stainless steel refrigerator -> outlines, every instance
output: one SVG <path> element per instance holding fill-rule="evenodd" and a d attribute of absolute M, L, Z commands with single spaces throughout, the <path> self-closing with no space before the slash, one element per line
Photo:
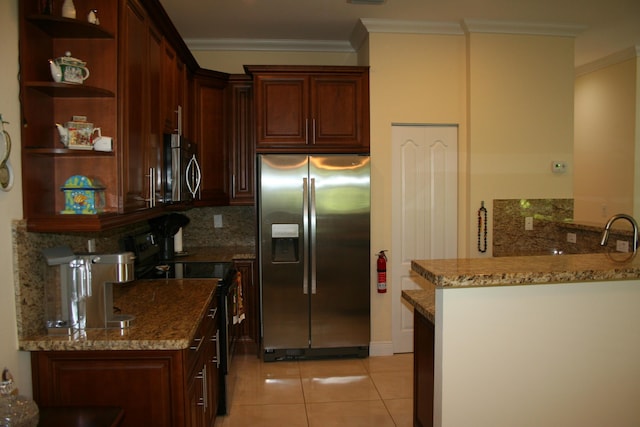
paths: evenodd
<path fill-rule="evenodd" d="M 265 361 L 295 358 L 334 356 L 364 357 L 368 355 L 370 334 L 370 157 L 361 155 L 320 155 L 269 154 L 258 156 L 258 211 L 263 357 Z"/>

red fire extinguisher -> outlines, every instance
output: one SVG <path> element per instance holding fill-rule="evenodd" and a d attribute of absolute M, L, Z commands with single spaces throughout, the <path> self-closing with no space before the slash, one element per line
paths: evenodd
<path fill-rule="evenodd" d="M 383 250 L 378 253 L 377 266 L 377 273 L 378 277 L 377 282 L 377 289 L 378 293 L 386 293 L 387 289 L 386 268 L 387 258 L 385 254 L 386 250 Z"/>

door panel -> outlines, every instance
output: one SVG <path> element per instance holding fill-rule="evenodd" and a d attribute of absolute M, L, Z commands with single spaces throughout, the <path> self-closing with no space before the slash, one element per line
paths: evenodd
<path fill-rule="evenodd" d="M 411 352 L 413 348 L 413 310 L 401 299 L 401 290 L 420 289 L 419 281 L 411 274 L 411 260 L 422 259 L 455 258 L 457 254 L 457 126 L 393 125 L 392 130 L 393 147 L 392 152 L 392 189 L 392 234 L 393 238 L 391 255 L 392 329 L 394 353 Z"/>
<path fill-rule="evenodd" d="M 368 346 L 370 339 L 370 291 L 370 252 L 369 248 L 370 222 L 370 191 L 369 187 L 370 165 L 369 156 L 335 155 L 331 156 L 310 156 L 310 175 L 312 203 L 315 198 L 316 216 L 316 233 L 315 240 L 311 237 L 312 267 L 314 252 L 316 264 L 316 281 L 315 292 L 311 292 L 311 348 Z"/>
<path fill-rule="evenodd" d="M 261 272 L 263 332 L 263 344 L 265 349 L 308 348 L 309 343 L 309 300 L 303 289 L 304 265 L 306 250 L 304 235 L 303 208 L 303 183 L 308 174 L 307 156 L 271 155 L 260 157 L 259 167 L 260 187 L 259 203 L 260 209 L 260 222 L 259 226 L 261 250 L 260 254 Z M 291 237 L 294 229 L 298 237 Z M 274 226 L 279 234 L 273 235 Z"/>

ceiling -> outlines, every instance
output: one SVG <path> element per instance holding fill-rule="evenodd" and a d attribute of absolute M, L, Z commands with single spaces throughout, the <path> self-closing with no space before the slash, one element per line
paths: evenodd
<path fill-rule="evenodd" d="M 245 48 L 263 46 L 267 40 L 271 50 L 286 46 L 290 51 L 292 43 L 304 51 L 306 46 L 322 45 L 326 49 L 353 49 L 349 42 L 360 19 L 427 22 L 432 23 L 460 23 L 464 20 L 502 21 L 510 23 L 545 24 L 571 24 L 579 27 L 575 44 L 575 65 L 579 66 L 618 52 L 640 45 L 640 0 L 386 0 L 382 5 L 353 4 L 343 0 L 160 0 L 178 30 L 189 46 L 213 46 L 217 49 L 236 49 L 241 45 Z"/>

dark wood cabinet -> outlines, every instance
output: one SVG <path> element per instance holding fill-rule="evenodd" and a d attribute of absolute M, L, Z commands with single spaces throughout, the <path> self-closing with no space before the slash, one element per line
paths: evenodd
<path fill-rule="evenodd" d="M 419 427 L 433 427 L 434 389 L 434 356 L 435 328 L 433 323 L 429 321 L 426 317 L 415 310 L 414 313 L 414 426 Z"/>
<path fill-rule="evenodd" d="M 163 133 L 173 131 L 177 125 L 177 115 L 172 113 L 183 102 L 183 116 L 191 114 L 190 76 L 199 67 L 157 0 L 96 0 L 90 5 L 76 4 L 77 16 L 86 16 L 90 8 L 98 8 L 100 15 L 100 25 L 93 25 L 81 19 L 72 19 L 40 14 L 39 0 L 19 1 L 20 51 L 20 89 L 22 113 L 21 142 L 23 181 L 23 210 L 29 231 L 82 232 L 107 230 L 162 214 L 162 155 Z M 68 178 L 75 175 L 84 175 L 104 186 L 105 211 L 92 215 L 60 214 L 64 208 L 64 195 L 60 189 Z M 65 147 L 60 141 L 54 124 L 70 122 L 73 116 L 84 116 L 106 136 L 113 137 L 113 151 L 73 150 Z M 64 56 L 67 51 L 87 63 L 90 75 L 83 84 L 54 83 L 49 69 L 48 59 Z M 184 118 L 183 127 L 187 136 L 193 132 L 193 123 Z"/>
<path fill-rule="evenodd" d="M 96 220 L 97 215 L 86 215 L 85 221 L 79 223 L 76 215 L 65 215 L 60 213 L 64 208 L 64 196 L 60 189 L 68 178 L 74 175 L 85 175 L 104 184 L 107 203 L 105 216 L 118 211 L 118 158 L 112 153 L 68 149 L 62 144 L 56 129 L 55 123 L 65 124 L 77 115 L 86 116 L 88 121 L 100 128 L 103 135 L 115 136 L 117 131 L 117 54 L 118 6 L 109 0 L 98 0 L 90 6 L 98 8 L 106 15 L 99 27 L 82 21 L 40 14 L 37 1 L 19 1 L 20 63 L 21 132 L 23 203 L 24 217 L 31 220 L 29 229 L 45 229 L 52 223 L 57 229 L 82 228 Z M 49 67 L 48 59 L 64 56 L 67 51 L 74 57 L 86 61 L 90 74 L 83 84 L 54 83 Z M 89 13 L 88 6 L 77 5 L 77 14 Z"/>
<path fill-rule="evenodd" d="M 259 287 L 257 277 L 257 271 L 254 260 L 246 260 L 234 260 L 234 266 L 238 271 L 241 278 L 239 284 L 242 293 L 245 316 L 244 320 L 236 327 L 234 332 L 236 336 L 236 351 L 240 353 L 259 355 L 260 349 L 260 298 Z"/>
<path fill-rule="evenodd" d="M 113 406 L 123 408 L 125 416 L 121 426 L 188 427 L 213 427 L 217 410 L 218 392 L 217 353 L 218 319 L 216 301 L 213 297 L 208 313 L 198 326 L 189 348 L 182 350 L 45 351 L 31 353 L 33 380 L 33 397 L 37 404 L 44 407 L 77 406 Z"/>
<path fill-rule="evenodd" d="M 299 151 L 310 152 L 369 152 L 369 72 L 367 67 L 345 67 L 263 66 L 246 66 L 245 70 L 253 76 L 254 85 L 256 146 L 257 152 Z"/>
<path fill-rule="evenodd" d="M 255 201 L 255 152 L 253 102 L 253 83 L 251 77 L 246 75 L 230 75 L 226 90 L 226 97 L 227 113 L 226 126 L 227 130 L 226 134 L 229 141 L 230 153 L 230 167 L 231 171 L 230 182 L 230 205 L 253 205 Z"/>
<path fill-rule="evenodd" d="M 160 103 L 162 46 L 162 37 L 151 23 L 144 8 L 136 0 L 127 0 L 121 21 L 120 54 L 120 74 L 122 82 L 121 91 L 121 118 L 122 122 L 120 139 L 123 143 L 122 151 L 123 165 L 122 181 L 123 185 L 123 212 L 132 211 L 159 206 L 162 199 L 162 131 L 157 107 Z"/>
<path fill-rule="evenodd" d="M 225 119 L 225 88 L 228 77 L 226 73 L 204 70 L 200 70 L 194 74 L 194 109 L 195 131 L 194 138 L 198 146 L 198 155 L 202 176 L 199 197 L 193 202 L 197 206 L 223 206 L 229 204 L 229 149 L 225 137 L 224 127 Z"/>

